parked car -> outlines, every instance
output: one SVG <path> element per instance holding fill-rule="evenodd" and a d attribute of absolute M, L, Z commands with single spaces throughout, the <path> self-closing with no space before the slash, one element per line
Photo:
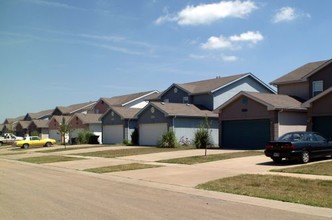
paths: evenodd
<path fill-rule="evenodd" d="M 275 163 L 280 163 L 283 158 L 290 159 L 296 159 L 303 163 L 308 163 L 312 158 L 316 158 L 328 156 L 332 156 L 332 141 L 327 139 L 320 134 L 316 132 L 291 132 L 285 134 L 275 141 L 270 141 L 266 146 L 264 152 L 266 156 L 271 158 Z"/>
<path fill-rule="evenodd" d="M 56 140 L 52 139 L 41 139 L 40 137 L 36 136 L 27 136 L 29 137 L 25 137 L 24 140 L 15 141 L 14 146 L 20 147 L 23 148 L 29 148 L 31 146 L 44 146 L 49 147 L 56 143 Z"/>
<path fill-rule="evenodd" d="M 14 134 L 10 133 L 6 133 L 2 136 L 4 137 L 0 136 L 0 147 L 3 144 L 12 144 L 17 140 L 23 140 L 23 137 L 15 136 Z"/>

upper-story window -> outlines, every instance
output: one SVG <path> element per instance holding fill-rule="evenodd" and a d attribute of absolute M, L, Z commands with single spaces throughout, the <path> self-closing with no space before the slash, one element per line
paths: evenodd
<path fill-rule="evenodd" d="M 322 92 L 323 90 L 323 81 L 313 81 L 312 89 L 312 93 L 314 97 L 315 96 Z"/>
<path fill-rule="evenodd" d="M 184 98 L 183 96 L 183 103 L 188 104 L 189 103 L 189 99 L 186 95 Z"/>

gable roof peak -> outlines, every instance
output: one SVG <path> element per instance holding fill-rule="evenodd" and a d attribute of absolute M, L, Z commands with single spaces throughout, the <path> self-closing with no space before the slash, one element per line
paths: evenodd
<path fill-rule="evenodd" d="M 308 77 L 309 77 L 316 73 L 323 68 L 328 65 L 332 63 L 332 59 L 327 59 L 329 60 L 325 60 L 312 62 L 307 63 L 284 75 L 278 78 L 270 83 L 271 85 L 275 85 L 286 84 L 290 83 L 303 82 L 307 81 Z"/>

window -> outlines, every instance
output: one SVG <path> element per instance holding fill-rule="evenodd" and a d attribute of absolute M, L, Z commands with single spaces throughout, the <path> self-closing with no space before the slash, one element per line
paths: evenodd
<path fill-rule="evenodd" d="M 326 139 L 320 135 L 316 134 L 314 134 L 314 135 L 318 142 L 319 141 L 324 141 L 322 142 L 326 141 Z"/>
<path fill-rule="evenodd" d="M 313 81 L 312 89 L 313 93 L 313 96 L 315 96 L 322 92 L 323 90 L 323 81 Z"/>
<path fill-rule="evenodd" d="M 187 97 L 183 97 L 183 103 L 188 104 L 189 102 L 189 98 Z"/>

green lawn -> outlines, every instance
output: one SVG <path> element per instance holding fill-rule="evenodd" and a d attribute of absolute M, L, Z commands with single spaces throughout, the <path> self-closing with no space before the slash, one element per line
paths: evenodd
<path fill-rule="evenodd" d="M 132 164 L 127 164 L 111 166 L 95 168 L 87 169 L 83 171 L 85 171 L 97 173 L 104 173 L 115 172 L 132 170 L 143 169 L 151 168 L 162 167 L 157 165 L 153 165 L 134 163 L 130 163 Z"/>
<path fill-rule="evenodd" d="M 48 163 L 62 162 L 66 161 L 81 160 L 85 158 L 67 157 L 65 156 L 51 155 L 49 156 L 31 157 L 19 159 L 19 161 L 21 161 L 26 162 L 39 164 Z"/>
<path fill-rule="evenodd" d="M 190 165 L 194 164 L 203 163 L 221 160 L 236 158 L 243 157 L 254 156 L 258 155 L 262 155 L 262 152 L 256 151 L 245 151 L 241 152 L 227 153 L 219 154 L 215 154 L 204 156 L 205 155 L 200 156 L 196 156 L 180 158 L 170 159 L 157 161 L 159 162 L 168 163 L 185 164 Z"/>
<path fill-rule="evenodd" d="M 274 169 L 270 171 L 276 172 L 293 173 L 306 174 L 317 175 L 321 175 L 332 176 L 332 161 L 328 161 L 330 162 L 324 162 L 312 164 L 307 164 L 305 165 L 292 168 L 278 169 Z"/>
<path fill-rule="evenodd" d="M 332 181 L 317 180 L 313 180 L 290 177 L 267 175 L 251 175 L 243 175 L 211 181 L 197 186 L 196 188 L 215 191 L 230 193 L 262 198 L 294 203 L 304 204 L 314 206 L 332 208 Z"/>
<path fill-rule="evenodd" d="M 44 153 L 49 153 L 58 152 L 74 150 L 85 149 L 97 148 L 104 147 L 106 146 L 101 145 L 95 146 L 97 145 L 91 145 L 83 147 L 77 147 L 74 145 L 68 145 L 65 149 L 64 145 L 63 148 L 53 149 L 37 151 L 37 152 Z"/>
<path fill-rule="evenodd" d="M 181 150 L 192 149 L 193 148 L 159 148 L 155 147 L 143 148 L 137 147 L 139 148 L 132 148 L 113 150 L 109 150 L 92 152 L 76 154 L 75 155 L 87 156 L 96 157 L 112 158 L 119 157 L 128 156 L 145 154 L 156 153 L 164 152 L 177 151 Z"/>

